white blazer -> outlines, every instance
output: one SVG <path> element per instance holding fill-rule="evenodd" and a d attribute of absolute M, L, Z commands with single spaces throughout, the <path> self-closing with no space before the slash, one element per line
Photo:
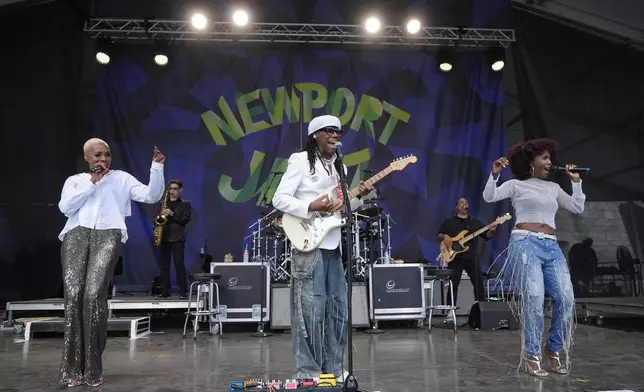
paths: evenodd
<path fill-rule="evenodd" d="M 334 164 L 329 173 L 320 159 L 316 157 L 315 166 L 315 174 L 311 173 L 308 160 L 307 151 L 292 154 L 289 158 L 287 168 L 272 198 L 272 203 L 275 208 L 285 213 L 301 218 L 308 218 L 310 203 L 322 195 L 326 188 L 339 184 L 339 177 Z M 341 229 L 337 228 L 330 231 L 319 245 L 320 249 L 334 250 L 339 246 L 341 237 Z M 354 198 L 350 203 L 351 210 L 356 210 L 364 203 L 358 198 Z M 336 189 L 332 194 L 332 198 L 337 200 L 339 194 Z M 339 217 L 341 213 L 338 211 L 334 213 Z M 343 165 L 346 174 L 348 169 Z M 337 158 L 333 155 L 332 162 Z"/>

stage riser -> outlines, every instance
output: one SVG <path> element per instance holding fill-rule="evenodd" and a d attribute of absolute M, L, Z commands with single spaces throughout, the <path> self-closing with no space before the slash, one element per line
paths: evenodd
<path fill-rule="evenodd" d="M 140 317 L 136 318 L 111 318 L 107 320 L 107 331 L 128 332 L 130 339 L 137 339 L 148 335 L 151 331 L 150 326 L 151 322 L 150 317 Z M 60 318 L 53 319 L 33 320 L 25 323 L 24 336 L 26 340 L 32 340 L 34 332 L 47 332 L 64 333 L 65 327 L 64 319 Z"/>

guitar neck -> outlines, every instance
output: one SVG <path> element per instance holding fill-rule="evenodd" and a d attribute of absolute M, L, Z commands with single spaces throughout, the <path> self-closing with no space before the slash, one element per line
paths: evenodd
<path fill-rule="evenodd" d="M 463 242 L 466 242 L 478 236 L 488 230 L 495 222 L 493 222 L 469 235 L 463 239 Z"/>
<path fill-rule="evenodd" d="M 394 170 L 389 167 L 387 167 L 387 168 L 381 171 L 364 182 L 369 185 L 373 185 L 384 178 Z M 358 193 L 358 189 L 356 187 L 356 189 L 349 191 L 349 200 L 351 200 L 356 197 L 357 193 Z"/>

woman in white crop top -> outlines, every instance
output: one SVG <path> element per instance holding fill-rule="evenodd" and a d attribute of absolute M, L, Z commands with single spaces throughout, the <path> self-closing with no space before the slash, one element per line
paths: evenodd
<path fill-rule="evenodd" d="M 543 307 L 545 294 L 552 298 L 552 320 L 544 350 L 548 358 L 547 367 L 550 371 L 561 374 L 570 373 L 570 351 L 574 326 L 574 299 L 572 285 L 566 260 L 554 235 L 555 227 L 555 214 L 560 207 L 578 214 L 583 213 L 585 197 L 582 191 L 580 175 L 568 171 L 575 165 L 569 165 L 565 171 L 572 183 L 572 196 L 568 195 L 557 183 L 545 181 L 552 166 L 557 145 L 552 139 L 535 139 L 516 145 L 509 150 L 507 158 L 503 157 L 494 162 L 490 176 L 482 195 L 487 203 L 510 198 L 516 214 L 516 223 L 511 235 L 506 262 L 502 270 L 510 281 L 510 291 L 520 296 L 510 304 L 522 325 L 522 351 L 520 368 L 530 374 L 540 377 L 548 376 L 548 372 L 541 368 L 541 346 L 544 324 Z M 509 165 L 515 178 L 507 181 L 497 187 L 497 183 L 501 170 Z"/>

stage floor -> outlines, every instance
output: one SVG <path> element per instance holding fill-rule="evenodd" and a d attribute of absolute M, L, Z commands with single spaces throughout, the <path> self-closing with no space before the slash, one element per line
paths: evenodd
<path fill-rule="evenodd" d="M 519 335 L 517 331 L 500 330 L 492 332 L 472 331 L 462 327 L 456 339 L 452 331 L 436 328 L 429 334 L 426 329 L 409 328 L 387 329 L 383 335 L 369 335 L 359 331 L 354 334 L 355 372 L 362 388 L 374 391 L 433 391 L 503 392 L 532 391 L 587 391 L 628 390 L 644 392 L 644 375 L 642 371 L 644 339 L 644 332 L 624 332 L 603 327 L 579 325 L 575 337 L 573 372 L 568 376 L 551 376 L 544 380 L 517 373 Z M 177 391 L 226 391 L 227 381 L 254 378 L 282 379 L 291 378 L 291 339 L 289 333 L 276 333 L 271 337 L 260 339 L 251 337 L 249 332 L 226 332 L 223 338 L 200 334 L 196 342 L 182 339 L 180 330 L 162 328 L 160 323 L 152 322 L 153 333 L 146 338 L 131 341 L 126 337 L 109 337 L 104 359 L 105 384 L 100 391 L 172 392 Z M 63 339 L 60 334 L 42 337 L 27 343 L 18 340 L 11 330 L 0 331 L 0 390 L 50 391 L 55 389 Z M 78 390 L 91 390 L 84 387 Z"/>

